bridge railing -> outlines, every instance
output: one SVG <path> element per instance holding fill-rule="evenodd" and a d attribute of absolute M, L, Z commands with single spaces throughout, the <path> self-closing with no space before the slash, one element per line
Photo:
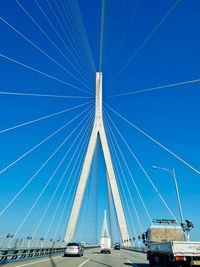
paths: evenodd
<path fill-rule="evenodd" d="M 17 239 L 13 240 L 12 238 L 8 237 L 4 240 L 0 237 L 0 263 L 2 262 L 16 260 L 23 260 L 32 258 L 45 256 L 59 254 L 64 253 L 64 247 L 65 249 L 67 243 L 58 241 L 56 242 L 52 240 L 48 241 L 43 240 L 45 239 L 36 240 L 32 240 L 30 237 L 26 239 Z M 98 247 L 99 246 L 93 245 L 86 245 L 85 244 L 84 249 L 90 249 Z"/>
<path fill-rule="evenodd" d="M 19 249 L 24 248 L 28 249 L 39 248 L 50 248 L 48 247 L 55 248 L 64 248 L 66 244 L 66 242 L 56 241 L 58 242 L 52 241 L 54 240 L 46 241 L 42 238 L 39 240 L 33 240 L 29 237 L 26 239 L 18 239 L 18 238 L 13 240 L 11 237 L 7 237 L 4 241 L 0 236 L 0 250 L 5 249 Z"/>
<path fill-rule="evenodd" d="M 133 251 L 144 253 L 146 253 L 147 252 L 147 248 L 143 247 L 122 247 L 122 249 Z"/>
<path fill-rule="evenodd" d="M 29 237 L 26 239 L 16 239 L 14 240 L 10 237 L 5 238 L 7 239 L 0 238 L 0 262 L 21 259 L 37 257 L 40 257 L 45 255 L 49 255 L 63 253 L 66 245 L 66 242 L 59 242 L 61 241 L 54 242 L 53 240 L 49 241 L 45 241 L 42 237 L 40 240 L 33 240 Z"/>
<path fill-rule="evenodd" d="M 0 262 L 5 261 L 15 260 L 20 259 L 25 259 L 30 258 L 39 257 L 47 255 L 52 255 L 59 254 L 64 252 L 64 248 L 35 248 L 29 249 L 25 248 L 21 248 L 19 249 L 0 249 Z"/>

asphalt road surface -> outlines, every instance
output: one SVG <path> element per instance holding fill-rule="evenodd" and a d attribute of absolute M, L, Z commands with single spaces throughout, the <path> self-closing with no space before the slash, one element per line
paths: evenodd
<path fill-rule="evenodd" d="M 110 254 L 101 254 L 98 248 L 94 248 L 96 249 L 92 249 L 84 251 L 83 257 L 63 257 L 63 255 L 50 256 L 42 258 L 38 258 L 33 260 L 29 260 L 12 263 L 4 264 L 0 265 L 0 266 L 11 267 L 30 267 L 70 267 L 124 267 L 128 266 L 141 267 L 149 267 L 148 261 L 146 259 L 146 253 L 141 253 L 125 250 L 112 250 Z"/>

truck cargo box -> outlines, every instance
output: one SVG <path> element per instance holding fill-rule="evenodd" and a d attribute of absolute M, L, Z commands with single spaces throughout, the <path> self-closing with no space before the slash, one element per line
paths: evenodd
<path fill-rule="evenodd" d="M 111 236 L 101 236 L 100 239 L 100 245 L 101 253 L 110 253 L 111 251 Z"/>
<path fill-rule="evenodd" d="M 168 226 L 162 225 L 152 225 L 147 231 L 147 239 L 148 243 L 160 242 L 175 241 L 184 241 L 184 234 L 182 228 L 179 226 L 172 226 L 166 225 Z"/>

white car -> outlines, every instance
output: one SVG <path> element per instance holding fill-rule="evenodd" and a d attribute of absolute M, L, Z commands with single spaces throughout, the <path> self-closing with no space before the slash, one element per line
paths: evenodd
<path fill-rule="evenodd" d="M 83 256 L 83 248 L 80 243 L 75 242 L 72 242 L 68 243 L 64 251 L 64 256 L 74 256 L 72 255 L 76 256 L 76 255 L 80 257 L 81 256 Z"/>

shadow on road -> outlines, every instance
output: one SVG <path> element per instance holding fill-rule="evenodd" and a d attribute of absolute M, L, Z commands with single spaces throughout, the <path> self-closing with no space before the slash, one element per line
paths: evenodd
<path fill-rule="evenodd" d="M 113 267 L 112 265 L 109 265 L 96 260 L 90 259 L 90 262 L 96 263 L 102 265 L 102 266 Z"/>
<path fill-rule="evenodd" d="M 124 265 L 128 266 L 132 266 L 143 267 L 147 267 L 150 265 L 146 263 L 147 264 L 143 263 L 126 263 L 128 262 L 124 263 Z"/>
<path fill-rule="evenodd" d="M 51 254 L 50 253 L 49 257 L 51 264 L 52 267 L 56 267 L 56 265 L 53 259 Z"/>

